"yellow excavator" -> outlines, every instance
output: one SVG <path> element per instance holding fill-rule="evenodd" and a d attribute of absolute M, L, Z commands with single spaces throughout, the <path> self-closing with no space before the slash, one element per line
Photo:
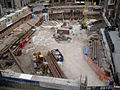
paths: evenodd
<path fill-rule="evenodd" d="M 36 53 L 33 53 L 33 62 L 39 63 L 43 62 L 43 54 L 40 52 Z"/>
<path fill-rule="evenodd" d="M 87 29 L 88 23 L 87 25 L 87 20 L 88 8 L 89 1 L 87 0 L 85 0 L 85 8 L 83 14 L 83 20 L 82 25 L 82 29 Z"/>
<path fill-rule="evenodd" d="M 40 69 L 40 72 L 41 70 L 43 74 L 46 74 L 48 70 L 48 65 L 46 61 L 45 61 L 42 53 L 40 52 L 36 53 L 33 53 L 33 58 L 34 68 L 36 69 Z"/>

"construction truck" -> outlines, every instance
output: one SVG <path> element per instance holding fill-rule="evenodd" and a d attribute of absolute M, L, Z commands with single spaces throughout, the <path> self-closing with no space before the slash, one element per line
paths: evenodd
<path fill-rule="evenodd" d="M 81 25 L 82 29 L 87 29 L 88 23 L 87 25 L 87 20 L 88 8 L 88 2 L 89 4 L 88 0 L 86 0 L 85 3 L 85 8 L 83 14 L 83 18 L 82 27 Z"/>
<path fill-rule="evenodd" d="M 42 53 L 40 52 L 36 52 L 38 53 L 33 53 L 33 60 L 34 68 L 38 70 L 42 71 L 43 74 L 47 74 L 48 70 L 48 65 L 44 58 Z"/>

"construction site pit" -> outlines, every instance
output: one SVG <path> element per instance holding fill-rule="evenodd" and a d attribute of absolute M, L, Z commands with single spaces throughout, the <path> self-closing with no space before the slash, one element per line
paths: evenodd
<path fill-rule="evenodd" d="M 63 62 L 58 62 L 58 64 L 63 71 L 67 78 L 68 79 L 78 80 L 79 81 L 81 77 L 83 78 L 87 77 L 88 81 L 88 86 L 106 86 L 106 83 L 102 81 L 100 81 L 98 76 L 97 75 L 94 71 L 88 64 L 84 59 L 84 53 L 83 53 L 85 45 L 88 43 L 88 34 L 90 34 L 90 31 L 85 29 L 81 29 L 81 26 L 80 21 L 76 20 L 71 20 L 73 21 L 67 20 L 62 21 L 58 20 L 59 21 L 43 21 L 43 23 L 39 26 L 34 28 L 35 33 L 31 36 L 29 42 L 25 44 L 25 45 L 22 49 L 22 55 L 17 57 L 19 60 L 21 64 L 24 69 L 26 74 L 40 75 L 42 74 L 38 71 L 40 70 L 36 71 L 34 68 L 33 59 L 33 53 L 40 52 L 45 56 L 47 55 L 48 51 L 50 51 L 54 49 L 58 49 L 62 54 L 64 58 Z M 17 65 L 14 62 L 14 64 L 6 68 L 9 69 L 10 69 L 16 72 L 21 72 Z M 69 29 L 69 34 L 68 32 L 64 32 L 66 33 L 60 31 L 58 35 L 58 30 L 62 29 Z M 90 18 L 89 23 L 96 21 L 95 19 L 91 19 Z M 99 26 L 98 29 L 102 26 L 104 27 L 104 23 L 101 23 L 103 24 Z M 47 74 L 48 78 L 49 77 L 53 76 L 51 74 Z M 90 25 L 89 28 L 91 28 Z M 96 26 L 95 24 L 94 26 Z"/>

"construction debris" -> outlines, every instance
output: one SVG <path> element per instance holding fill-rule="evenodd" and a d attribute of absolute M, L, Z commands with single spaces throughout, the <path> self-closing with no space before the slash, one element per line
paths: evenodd
<path fill-rule="evenodd" d="M 64 34 L 55 34 L 54 33 L 53 38 L 55 38 L 55 40 L 59 43 L 62 41 L 68 41 L 69 42 L 73 39 L 69 37 Z"/>

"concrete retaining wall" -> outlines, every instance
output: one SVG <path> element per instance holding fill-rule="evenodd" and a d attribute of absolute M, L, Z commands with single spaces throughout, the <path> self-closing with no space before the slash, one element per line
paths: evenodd
<path fill-rule="evenodd" d="M 27 74 L 17 73 L 12 71 L 8 71 L 8 70 L 6 71 L 2 71 L 2 75 L 3 75 L 2 79 L 6 81 L 13 82 L 13 83 L 16 82 L 20 84 L 24 84 L 28 85 L 29 84 L 33 85 L 37 85 L 37 87 L 49 88 L 53 89 L 57 90 L 55 89 L 68 90 L 80 90 L 79 86 L 80 86 L 78 81 L 66 79 L 56 78 L 52 77 L 40 76 Z M 34 88 L 36 88 L 35 86 Z"/>

